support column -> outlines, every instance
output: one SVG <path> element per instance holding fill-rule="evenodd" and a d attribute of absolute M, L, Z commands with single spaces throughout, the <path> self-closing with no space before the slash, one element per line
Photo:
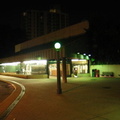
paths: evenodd
<path fill-rule="evenodd" d="M 57 93 L 60 94 L 62 93 L 61 85 L 61 81 L 60 68 L 60 64 L 59 51 L 57 51 Z"/>
<path fill-rule="evenodd" d="M 65 83 L 67 83 L 67 79 L 66 66 L 66 59 L 67 58 L 63 57 L 62 62 L 62 81 Z"/>

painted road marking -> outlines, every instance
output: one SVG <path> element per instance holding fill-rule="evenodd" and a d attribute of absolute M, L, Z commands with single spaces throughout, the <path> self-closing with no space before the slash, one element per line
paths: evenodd
<path fill-rule="evenodd" d="M 21 99 L 25 93 L 25 87 L 21 84 L 17 82 L 9 80 L 5 80 L 8 81 L 9 81 L 20 86 L 21 87 L 21 91 L 19 95 L 13 102 L 4 112 L 1 116 L 0 114 L 0 120 L 5 120 L 5 119 L 10 113 L 17 104 Z"/>

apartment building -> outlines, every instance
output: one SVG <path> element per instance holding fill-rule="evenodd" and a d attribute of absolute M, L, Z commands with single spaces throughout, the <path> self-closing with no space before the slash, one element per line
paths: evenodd
<path fill-rule="evenodd" d="M 22 13 L 21 18 L 21 29 L 25 32 L 26 36 L 26 40 L 30 40 L 37 37 L 50 33 L 63 28 L 67 27 L 69 24 L 69 15 L 65 13 L 61 12 L 61 10 L 60 9 L 55 7 L 56 8 L 52 8 L 47 11 L 33 10 L 27 10 Z"/>

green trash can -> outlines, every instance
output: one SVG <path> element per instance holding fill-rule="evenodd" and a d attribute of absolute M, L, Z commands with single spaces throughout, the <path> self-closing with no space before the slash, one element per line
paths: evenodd
<path fill-rule="evenodd" d="M 92 77 L 96 77 L 96 69 L 92 69 Z"/>

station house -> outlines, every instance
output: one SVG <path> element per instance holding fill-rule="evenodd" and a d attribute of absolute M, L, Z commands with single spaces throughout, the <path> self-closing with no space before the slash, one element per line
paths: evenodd
<path fill-rule="evenodd" d="M 56 76 L 57 72 L 56 60 L 57 56 L 57 52 L 54 47 L 54 43 L 58 42 L 62 45 L 61 46 L 59 53 L 60 61 L 60 72 L 62 77 L 63 72 L 66 72 L 67 76 L 71 77 L 72 76 L 78 77 L 84 74 L 88 74 L 89 76 L 89 69 L 90 65 L 89 58 L 90 54 L 89 51 L 89 47 L 88 40 L 86 36 L 86 30 L 89 29 L 89 23 L 87 20 L 59 30 L 33 39 L 31 40 L 26 41 L 22 43 L 15 45 L 15 55 L 13 56 L 8 57 L 0 59 L 0 73 L 13 73 L 17 74 L 34 75 L 43 75 L 48 78 L 51 76 Z"/>

